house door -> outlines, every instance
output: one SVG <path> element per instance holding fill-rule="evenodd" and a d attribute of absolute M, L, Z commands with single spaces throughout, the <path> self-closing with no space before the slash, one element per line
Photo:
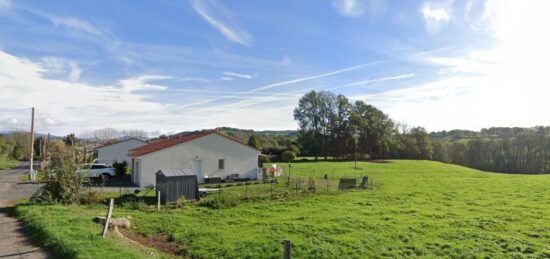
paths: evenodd
<path fill-rule="evenodd" d="M 199 180 L 203 179 L 201 177 L 202 161 L 200 160 L 194 160 L 193 162 L 193 166 L 192 170 L 196 173 L 197 177 L 197 180 L 201 181 Z"/>

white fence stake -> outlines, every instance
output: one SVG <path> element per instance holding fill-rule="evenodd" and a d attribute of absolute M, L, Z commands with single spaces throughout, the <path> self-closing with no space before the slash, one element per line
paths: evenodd
<path fill-rule="evenodd" d="M 161 206 L 161 195 L 160 191 L 157 191 L 157 212 L 160 212 Z"/>
<path fill-rule="evenodd" d="M 108 229 L 110 219 L 111 219 L 113 209 L 114 205 L 114 199 L 110 199 L 110 202 L 108 211 L 104 227 L 102 234 L 102 237 L 105 237 Z"/>

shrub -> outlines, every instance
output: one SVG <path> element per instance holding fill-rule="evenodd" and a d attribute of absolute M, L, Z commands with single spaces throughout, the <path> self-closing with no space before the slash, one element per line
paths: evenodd
<path fill-rule="evenodd" d="M 71 146 L 65 147 L 52 154 L 48 164 L 45 169 L 47 175 L 53 176 L 52 180 L 46 183 L 42 190 L 32 197 L 32 201 L 37 202 L 44 202 L 49 203 L 53 202 L 70 203 L 75 203 L 79 202 L 81 197 L 82 185 L 85 179 L 82 173 L 79 173 L 80 165 L 84 163 L 86 151 L 84 152 L 75 145 Z"/>
<path fill-rule="evenodd" d="M 258 158 L 258 166 L 261 167 L 262 167 L 264 163 L 270 163 L 271 161 L 269 156 L 265 155 L 260 155 Z"/>
<path fill-rule="evenodd" d="M 138 210 L 147 212 L 151 211 L 155 211 L 156 209 L 153 208 L 147 204 L 144 200 L 140 199 L 135 201 L 122 202 L 121 204 L 124 209 L 134 210 Z"/>
<path fill-rule="evenodd" d="M 214 209 L 229 208 L 235 207 L 236 206 L 242 201 L 243 197 L 239 193 L 235 193 L 230 195 L 224 194 L 225 195 L 216 196 L 211 199 L 206 200 L 204 199 L 199 202 L 199 205 L 202 206 Z"/>
<path fill-rule="evenodd" d="M 126 175 L 128 169 L 128 165 L 126 161 L 122 161 L 124 162 L 116 162 L 112 165 L 115 170 L 115 172 L 116 176 L 121 177 L 122 177 L 125 175 Z"/>
<path fill-rule="evenodd" d="M 138 197 L 137 196 L 136 194 L 130 193 L 126 193 L 124 194 L 120 197 L 121 201 L 136 201 Z"/>
<path fill-rule="evenodd" d="M 93 205 L 95 204 L 104 203 L 107 198 L 106 194 L 102 192 L 99 192 L 91 191 L 82 194 L 79 201 L 83 204 Z"/>
<path fill-rule="evenodd" d="M 294 153 L 294 152 L 290 150 L 287 150 L 282 153 L 282 160 L 286 162 L 291 162 L 292 160 L 296 159 L 296 153 Z"/>

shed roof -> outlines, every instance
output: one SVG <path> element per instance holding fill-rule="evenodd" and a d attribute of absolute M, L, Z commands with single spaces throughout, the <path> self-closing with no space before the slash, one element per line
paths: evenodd
<path fill-rule="evenodd" d="M 178 137 L 149 143 L 149 144 L 133 149 L 129 151 L 130 155 L 134 157 L 139 157 L 151 153 L 173 146 L 177 145 L 197 139 L 212 134 L 216 134 L 238 143 L 255 150 L 259 152 L 260 151 L 236 139 L 223 134 L 216 131 L 202 131 L 200 132 L 193 133 Z"/>
<path fill-rule="evenodd" d="M 197 174 L 191 169 L 162 169 L 157 172 L 158 175 L 160 173 L 167 177 L 187 176 L 194 176 Z"/>

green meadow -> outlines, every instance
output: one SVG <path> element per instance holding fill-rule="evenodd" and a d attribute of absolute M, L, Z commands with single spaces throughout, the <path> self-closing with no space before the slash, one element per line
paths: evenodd
<path fill-rule="evenodd" d="M 215 208 L 204 206 L 215 194 L 195 204 L 184 204 L 179 207 L 163 208 L 161 212 L 156 212 L 152 204 L 137 203 L 115 206 L 114 217 L 130 216 L 134 231 L 142 235 L 167 234 L 172 241 L 181 244 L 187 257 L 206 258 L 281 258 L 283 253 L 282 240 L 292 240 L 292 254 L 294 258 L 366 258 L 389 257 L 489 257 L 493 258 L 550 257 L 550 175 L 512 175 L 483 172 L 459 166 L 427 161 L 390 160 L 383 163 L 359 162 L 356 171 L 353 162 L 297 162 L 292 165 L 293 173 L 311 175 L 313 171 L 319 179 L 325 174 L 340 176 L 368 175 L 374 182 L 374 188 L 365 190 L 338 191 L 323 193 L 278 194 L 271 198 L 249 199 L 227 207 Z M 21 204 L 16 207 L 16 214 L 34 234 L 35 238 L 43 243 L 60 257 L 93 258 L 119 258 L 168 257 L 168 255 L 148 249 L 140 248 L 116 237 L 100 238 L 101 226 L 91 220 L 94 216 L 106 214 L 106 205 L 41 205 Z M 234 186 L 233 193 L 244 190 L 243 186 Z M 268 188 L 269 184 L 259 184 L 254 188 Z"/>

